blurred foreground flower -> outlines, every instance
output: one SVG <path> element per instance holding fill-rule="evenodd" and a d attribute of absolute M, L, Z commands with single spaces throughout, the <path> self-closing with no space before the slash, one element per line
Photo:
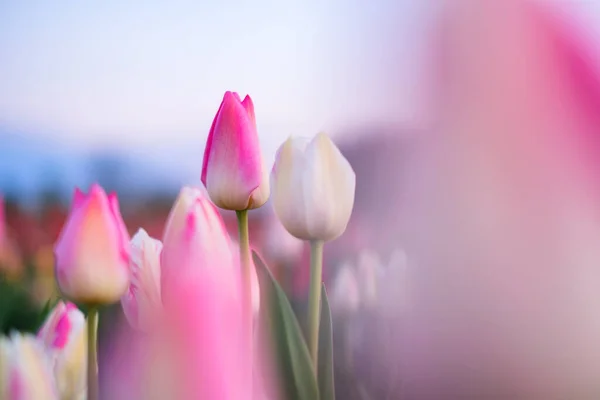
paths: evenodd
<path fill-rule="evenodd" d="M 272 193 L 274 209 L 283 225 L 291 234 L 300 239 L 330 241 L 341 235 L 346 228 L 353 208 L 355 192 L 355 174 L 351 166 L 335 145 L 326 135 L 321 133 L 315 136 L 310 142 L 303 138 L 290 138 L 279 148 L 271 176 Z"/>
<path fill-rule="evenodd" d="M 253 315 L 257 317 L 260 307 L 260 288 L 255 265 L 251 260 L 251 279 L 252 301 L 252 305 Z M 232 254 L 239 254 L 239 245 L 236 241 L 232 241 Z M 241 268 L 241 263 L 238 259 L 235 264 L 240 268 Z M 240 276 L 242 272 L 241 269 L 239 270 Z"/>
<path fill-rule="evenodd" d="M 227 268 L 235 270 L 231 241 L 222 219 L 218 211 L 208 198 L 204 190 L 185 186 L 180 192 L 167 221 L 163 238 L 163 249 L 161 255 L 161 290 L 164 301 L 170 286 L 167 281 L 185 276 L 194 276 L 200 269 L 216 269 Z"/>
<path fill-rule="evenodd" d="M 228 91 L 225 95 L 210 129 L 205 150 L 202 172 L 202 182 L 206 187 L 212 201 L 220 208 L 239 211 L 261 207 L 269 199 L 269 185 L 268 174 L 263 163 L 257 132 L 254 108 L 251 98 L 247 95 L 242 102 L 239 95 Z"/>
<path fill-rule="evenodd" d="M 129 236 L 119 211 L 118 201 L 115 194 L 107 196 L 101 187 L 94 184 L 87 196 L 76 188 L 71 211 L 55 246 L 57 282 L 62 293 L 71 300 L 91 305 L 110 304 L 118 301 L 127 289 L 129 282 Z"/>
<path fill-rule="evenodd" d="M 68 400 L 75 400 L 80 399 L 85 395 L 86 381 L 86 363 L 87 363 L 85 318 L 83 314 L 74 304 L 60 301 L 55 307 L 38 333 L 38 337 L 44 342 L 51 361 L 57 386 L 61 399 Z"/>
<path fill-rule="evenodd" d="M 143 331 L 147 331 L 152 328 L 157 317 L 162 311 L 160 279 L 160 254 L 163 246 L 160 241 L 149 236 L 145 230 L 140 228 L 131 241 L 130 268 L 131 278 L 129 290 L 121 299 L 122 309 L 132 327 Z"/>
<path fill-rule="evenodd" d="M 4 400 L 58 400 L 59 398 L 54 382 L 50 361 L 42 343 L 32 335 L 23 335 L 15 333 L 8 337 L 0 337 L 0 398 Z"/>

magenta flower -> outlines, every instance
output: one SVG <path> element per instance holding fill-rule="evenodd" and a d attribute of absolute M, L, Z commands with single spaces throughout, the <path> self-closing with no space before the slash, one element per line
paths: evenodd
<path fill-rule="evenodd" d="M 231 210 L 243 210 L 261 207 L 268 199 L 270 193 L 268 174 L 264 166 L 258 139 L 253 103 L 249 95 L 242 101 L 237 93 L 227 91 L 211 126 L 206 145 L 201 179 L 207 189 L 211 199 L 218 207 Z"/>
<path fill-rule="evenodd" d="M 116 194 L 107 195 L 99 185 L 94 184 L 87 196 L 77 189 L 75 191 L 72 208 L 55 246 L 56 266 L 56 277 L 59 288 L 65 296 L 74 301 L 94 305 L 114 303 L 126 292 L 129 282 L 129 236 L 120 213 Z"/>

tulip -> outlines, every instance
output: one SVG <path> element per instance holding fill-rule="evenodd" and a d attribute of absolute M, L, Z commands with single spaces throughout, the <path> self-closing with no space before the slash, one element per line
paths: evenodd
<path fill-rule="evenodd" d="M 145 230 L 140 228 L 131 240 L 130 255 L 130 287 L 126 294 L 122 297 L 121 302 L 124 313 L 131 326 L 139 330 L 148 331 L 154 324 L 156 315 L 161 312 L 160 277 L 160 255 L 162 248 L 162 242 L 149 236 Z"/>
<path fill-rule="evenodd" d="M 38 333 L 38 338 L 42 340 L 45 345 L 51 360 L 58 390 L 62 399 L 79 399 L 85 393 L 86 379 L 85 371 L 87 358 L 86 345 L 85 315 L 73 304 L 60 301 L 55 307 Z"/>
<path fill-rule="evenodd" d="M 353 208 L 355 191 L 355 174 L 351 166 L 335 145 L 326 135 L 321 133 L 314 137 L 310 143 L 305 139 L 291 137 L 279 148 L 271 176 L 271 184 L 273 188 L 273 202 L 275 211 L 285 228 L 295 237 L 306 240 L 318 240 L 329 241 L 338 237 L 345 231 Z"/>
<path fill-rule="evenodd" d="M 168 217 L 163 237 L 163 249 L 161 255 L 161 290 L 164 302 L 169 280 L 185 275 L 192 276 L 200 269 L 234 268 L 234 257 L 232 253 L 232 244 L 220 214 L 210 201 L 205 190 L 189 187 L 183 187 Z"/>
<path fill-rule="evenodd" d="M 38 339 L 31 335 L 12 334 L 10 338 L 0 337 L 0 398 L 4 400 L 58 400 L 59 396 L 55 385 L 50 362 L 43 345 Z"/>
<path fill-rule="evenodd" d="M 357 310 L 360 304 L 360 294 L 356 274 L 350 265 L 343 265 L 339 270 L 334 281 L 331 297 L 331 304 L 334 309 L 339 312 L 345 314 L 351 313 Z"/>
<path fill-rule="evenodd" d="M 146 390 L 159 394 L 152 398 L 163 398 L 167 395 L 180 399 L 213 399 L 234 400 L 250 398 L 252 369 L 249 342 L 244 338 L 249 329 L 243 316 L 243 308 L 240 283 L 237 272 L 229 263 L 230 257 L 219 259 L 219 253 L 212 253 L 211 262 L 219 268 L 199 268 L 194 275 L 181 276 L 168 280 L 166 288 L 171 295 L 165 305 L 165 323 L 161 325 L 159 333 L 160 340 L 155 342 L 156 365 L 162 365 L 163 370 L 157 371 L 155 367 L 149 365 L 146 371 L 150 374 L 143 384 L 153 383 Z"/>
<path fill-rule="evenodd" d="M 129 236 L 120 213 L 117 199 L 115 194 L 106 195 L 101 187 L 94 184 L 87 196 L 76 188 L 71 211 L 55 246 L 56 266 L 56 276 L 59 288 L 64 295 L 74 301 L 92 305 L 116 303 L 126 291 L 129 283 Z"/>
<path fill-rule="evenodd" d="M 239 211 L 261 207 L 269 198 L 269 183 L 266 170 L 263 164 L 258 138 L 253 104 L 250 96 L 246 96 L 242 102 L 237 93 L 227 91 L 210 128 L 205 150 L 203 164 L 201 180 L 206 187 L 212 201 L 220 208 Z"/>
<path fill-rule="evenodd" d="M 375 253 L 364 249 L 359 255 L 358 266 L 358 273 L 360 285 L 360 294 L 362 302 L 368 307 L 374 306 L 376 304 L 378 296 L 378 279 L 383 271 L 379 256 Z"/>
<path fill-rule="evenodd" d="M 316 369 L 318 358 L 318 339 L 320 315 L 320 297 L 321 293 L 323 248 L 324 242 L 337 238 L 345 231 L 353 208 L 355 188 L 355 174 L 349 163 L 330 139 L 324 134 L 320 133 L 309 142 L 305 139 L 291 137 L 279 148 L 271 174 L 271 184 L 273 188 L 273 201 L 275 212 L 285 228 L 295 237 L 311 241 L 311 275 L 309 291 L 309 337 L 308 341 L 312 359 Z"/>

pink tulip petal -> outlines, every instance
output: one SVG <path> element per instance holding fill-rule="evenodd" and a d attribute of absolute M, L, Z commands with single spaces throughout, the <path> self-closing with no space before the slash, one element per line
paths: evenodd
<path fill-rule="evenodd" d="M 205 148 L 201 176 L 201 180 L 204 186 L 206 186 L 207 169 L 214 136 L 215 125 L 220 113 L 224 103 L 224 99 L 223 99 L 215 116 L 211 125 Z"/>
<path fill-rule="evenodd" d="M 256 128 L 256 123 L 254 107 L 253 103 L 249 95 L 247 95 L 244 99 L 242 103 L 242 104 L 246 110 L 250 119 Z"/>

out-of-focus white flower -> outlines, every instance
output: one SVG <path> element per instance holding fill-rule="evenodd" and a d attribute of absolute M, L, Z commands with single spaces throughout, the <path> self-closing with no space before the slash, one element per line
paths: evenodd
<path fill-rule="evenodd" d="M 361 296 L 361 300 L 365 307 L 370 307 L 375 306 L 378 300 L 378 281 L 383 269 L 380 259 L 378 254 L 369 250 L 364 250 L 359 254 L 358 265 L 358 279 Z"/>
<path fill-rule="evenodd" d="M 380 309 L 383 314 L 392 317 L 397 316 L 403 312 L 409 304 L 410 298 L 410 283 L 408 275 L 408 271 L 409 265 L 406 253 L 399 249 L 395 249 L 391 255 L 389 261 L 379 279 L 379 299 Z"/>
<path fill-rule="evenodd" d="M 0 337 L 0 399 L 5 400 L 58 400 L 59 398 L 52 371 L 50 360 L 42 342 L 34 336 L 29 334 L 24 335 L 14 334 L 9 337 Z"/>
<path fill-rule="evenodd" d="M 140 228 L 131 240 L 130 255 L 130 266 L 131 280 L 129 289 L 121 300 L 123 311 L 129 322 L 135 328 L 144 331 L 150 330 L 160 312 L 162 307 L 160 289 L 160 254 L 163 246 L 160 241 L 149 236 L 145 230 Z"/>
<path fill-rule="evenodd" d="M 360 304 L 360 299 L 359 286 L 357 280 L 356 274 L 351 264 L 344 264 L 339 269 L 335 278 L 331 295 L 331 306 L 335 312 L 344 313 L 351 313 L 356 311 Z"/>

